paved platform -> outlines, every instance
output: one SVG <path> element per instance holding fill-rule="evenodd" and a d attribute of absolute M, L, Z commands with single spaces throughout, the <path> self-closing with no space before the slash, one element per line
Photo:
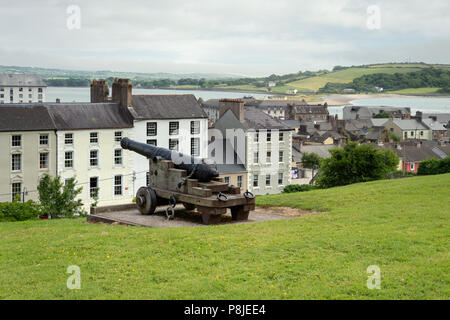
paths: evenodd
<path fill-rule="evenodd" d="M 136 209 L 127 208 L 123 210 L 112 211 L 104 212 L 88 216 L 88 222 L 97 223 L 104 223 L 124 225 L 165 228 L 180 227 L 194 227 L 203 226 L 202 221 L 201 214 L 197 212 L 187 211 L 183 206 L 179 205 L 175 207 L 175 220 L 167 220 L 165 213 L 165 207 L 158 207 L 154 215 L 144 216 Z M 312 212 L 288 208 L 258 208 L 254 211 L 250 211 L 249 220 L 245 221 L 232 221 L 230 212 L 222 216 L 219 225 L 228 224 L 233 224 L 252 223 L 268 221 L 290 219 L 313 214 L 318 214 L 321 212 Z"/>

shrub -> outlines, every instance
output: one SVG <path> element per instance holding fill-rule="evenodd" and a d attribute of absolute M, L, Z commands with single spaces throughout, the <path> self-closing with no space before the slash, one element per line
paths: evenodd
<path fill-rule="evenodd" d="M 369 145 L 358 145 L 355 143 L 349 143 L 343 148 L 338 148 L 330 150 L 331 158 L 322 160 L 321 165 L 321 172 L 318 177 L 317 181 L 317 185 L 322 188 L 327 188 L 346 185 L 360 182 L 364 182 L 388 178 L 388 175 L 396 170 L 399 162 L 398 156 L 391 150 L 381 150 Z"/>
<path fill-rule="evenodd" d="M 12 202 L 6 202 L 0 203 L 0 221 L 2 222 L 19 221 L 23 221 L 28 220 L 37 219 L 40 214 L 41 216 L 41 206 L 31 200 L 23 203 L 16 199 Z"/>
<path fill-rule="evenodd" d="M 288 193 L 305 192 L 310 191 L 316 189 L 318 189 L 318 187 L 310 185 L 301 185 L 295 184 L 297 185 L 289 185 L 284 188 L 283 193 Z"/>
<path fill-rule="evenodd" d="M 76 200 L 74 199 L 82 192 L 82 188 L 76 188 L 76 183 L 75 179 L 69 179 L 65 185 L 63 185 L 59 176 L 53 178 L 46 174 L 40 181 L 38 186 L 39 198 L 41 204 L 47 215 L 51 216 L 51 218 L 68 217 L 72 217 L 78 214 L 81 215 L 86 215 L 86 212 L 82 208 L 83 204 L 80 199 Z"/>
<path fill-rule="evenodd" d="M 434 159 L 428 159 L 421 162 L 418 169 L 418 175 L 432 175 L 450 173 L 450 157 L 448 157 L 440 160 Z"/>

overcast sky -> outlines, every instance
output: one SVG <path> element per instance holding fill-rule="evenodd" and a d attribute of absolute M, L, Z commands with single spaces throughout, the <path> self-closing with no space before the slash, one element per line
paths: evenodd
<path fill-rule="evenodd" d="M 0 50 L 0 64 L 87 70 L 105 70 L 143 72 L 204 73 L 227 73 L 256 76 L 291 73 L 303 70 L 314 70 L 341 65 L 352 65 L 383 62 L 420 61 L 431 63 L 450 63 L 450 0 L 409 0 L 405 1 L 381 0 L 273 0 L 269 1 L 261 0 L 122 0 L 118 1 L 76 0 L 67 1 L 49 0 L 30 1 L 18 0 L 0 0 L 1 8 L 0 26 L 2 31 Z M 73 13 L 67 13 L 67 9 L 71 4 L 80 7 L 81 29 L 68 29 L 67 23 L 68 18 L 71 26 L 76 26 Z M 375 4 L 380 10 L 380 29 L 373 29 L 376 13 L 368 15 L 367 8 Z"/>

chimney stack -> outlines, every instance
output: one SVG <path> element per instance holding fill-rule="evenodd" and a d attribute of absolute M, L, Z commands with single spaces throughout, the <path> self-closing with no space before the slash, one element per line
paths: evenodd
<path fill-rule="evenodd" d="M 121 106 L 126 107 L 126 108 L 131 107 L 132 91 L 132 86 L 130 80 L 131 79 L 118 79 L 116 78 L 112 86 L 112 101 L 120 103 Z"/>
<path fill-rule="evenodd" d="M 244 101 L 241 99 L 222 99 L 220 100 L 219 101 L 219 117 L 221 117 L 229 110 L 231 110 L 239 121 L 243 121 L 244 119 Z"/>
<path fill-rule="evenodd" d="M 416 112 L 416 117 L 415 117 L 417 121 L 421 122 L 422 121 L 423 113 L 419 111 Z"/>
<path fill-rule="evenodd" d="M 97 103 L 104 102 L 108 101 L 109 91 L 108 85 L 106 84 L 105 80 L 93 80 L 91 84 L 91 89 L 90 93 L 91 99 L 91 103 Z"/>

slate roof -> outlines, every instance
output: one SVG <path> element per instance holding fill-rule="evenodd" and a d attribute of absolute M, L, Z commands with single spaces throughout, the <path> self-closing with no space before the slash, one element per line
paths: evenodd
<path fill-rule="evenodd" d="M 32 87 L 46 87 L 45 83 L 40 75 L 32 74 L 24 74 L 0 73 L 0 86 L 9 87 L 25 86 Z"/>
<path fill-rule="evenodd" d="M 373 127 L 372 119 L 362 119 L 358 120 L 345 120 L 345 130 L 348 131 L 355 131 L 366 130 Z"/>
<path fill-rule="evenodd" d="M 383 146 L 386 148 L 390 148 L 402 159 L 407 162 L 420 162 L 424 160 L 433 158 L 436 159 L 441 159 L 450 156 L 450 145 L 442 146 L 434 141 L 421 141 L 420 147 L 417 146 L 417 143 L 407 143 L 409 142 L 399 144 L 400 148 L 395 147 L 395 145 L 389 145 Z"/>
<path fill-rule="evenodd" d="M 410 114 L 411 112 L 410 108 L 396 107 L 378 107 L 356 106 L 346 106 L 343 110 L 343 119 L 356 119 L 356 116 L 359 115 L 360 119 L 370 119 L 375 115 L 380 113 L 384 113 L 405 114 Z"/>
<path fill-rule="evenodd" d="M 54 122 L 55 126 L 58 130 L 71 130 L 94 129 L 130 128 L 133 127 L 133 122 L 130 114 L 122 107 L 117 103 L 55 103 L 51 104 L 46 104 L 48 111 Z"/>
<path fill-rule="evenodd" d="M 218 173 L 220 174 L 224 174 L 241 173 L 245 173 L 248 171 L 247 170 L 243 164 L 218 164 L 216 165 Z"/>
<path fill-rule="evenodd" d="M 434 121 L 434 120 L 429 118 L 427 119 L 423 119 L 422 122 L 429 128 L 434 131 L 445 131 L 448 129 L 444 127 L 442 123 L 438 121 Z"/>
<path fill-rule="evenodd" d="M 54 130 L 55 126 L 50 116 L 46 107 L 41 104 L 27 104 L 25 105 L 18 104 L 14 105 L 6 105 L 0 106 L 0 132 L 17 131 L 41 131 Z"/>
<path fill-rule="evenodd" d="M 262 111 L 254 107 L 249 107 L 244 109 L 244 118 L 243 125 L 245 129 L 264 130 L 264 129 L 269 130 L 278 130 L 289 131 L 294 130 L 290 127 L 279 120 L 273 118 Z"/>
<path fill-rule="evenodd" d="M 397 125 L 401 130 L 429 130 L 423 123 L 418 121 L 415 119 L 393 119 L 393 123 Z"/>
<path fill-rule="evenodd" d="M 424 119 L 426 119 L 434 116 L 435 117 L 436 117 L 438 122 L 442 123 L 443 125 L 447 125 L 450 120 L 450 107 L 449 109 L 449 113 L 437 113 L 431 114 L 433 113 L 424 113 L 422 117 Z"/>
<path fill-rule="evenodd" d="M 328 110 L 326 106 L 318 105 L 295 105 L 295 113 L 304 114 L 329 114 Z"/>
<path fill-rule="evenodd" d="M 372 118 L 371 121 L 373 126 L 380 127 L 384 127 L 384 125 L 390 120 L 387 118 Z"/>
<path fill-rule="evenodd" d="M 204 118 L 208 117 L 198 102 L 194 95 L 189 94 L 185 95 L 132 95 L 132 108 L 130 108 L 134 118 L 138 120 L 151 119 L 181 119 Z"/>
<path fill-rule="evenodd" d="M 299 128 L 300 128 L 301 122 L 300 120 L 280 120 L 281 122 L 290 127 L 294 129 Z"/>
<path fill-rule="evenodd" d="M 302 145 L 298 142 L 293 142 L 292 153 L 293 151 L 293 161 L 296 162 L 301 162 L 302 158 L 305 153 L 315 153 L 321 157 L 322 158 L 329 158 L 331 157 L 330 150 L 337 147 L 334 145 Z"/>

